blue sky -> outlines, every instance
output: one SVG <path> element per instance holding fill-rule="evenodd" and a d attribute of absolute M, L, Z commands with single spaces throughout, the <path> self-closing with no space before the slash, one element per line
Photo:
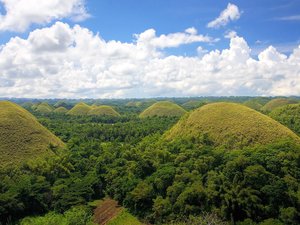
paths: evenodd
<path fill-rule="evenodd" d="M 26 96 L 31 97 L 136 97 L 221 95 L 279 95 L 300 94 L 300 88 L 297 84 L 299 77 L 298 53 L 294 52 L 300 44 L 300 0 L 253 0 L 249 1 L 175 0 L 72 0 L 50 1 L 42 4 L 37 0 L 20 0 L 19 5 L 10 0 L 0 0 L 0 39 L 2 63 L 0 59 L 0 84 L 0 95 L 12 97 Z M 81 40 L 82 34 L 90 45 L 84 46 L 87 50 L 80 53 L 80 45 L 86 45 Z M 50 66 L 42 63 L 38 56 L 53 61 Z M 62 73 L 70 79 L 70 84 L 61 81 Z M 82 60 L 72 57 L 75 53 L 82 56 Z M 154 75 L 152 71 L 165 71 L 160 75 Z M 260 79 L 265 81 L 267 85 L 262 85 Z M 121 79 L 123 84 L 116 85 Z M 27 94 L 28 90 L 33 90 L 31 94 Z M 152 79 L 152 84 L 146 83 Z M 40 87 L 37 83 L 45 84 Z M 235 69 L 237 64 L 242 65 Z M 100 62 L 101 66 L 94 63 Z M 33 49 L 39 49 L 38 53 Z"/>

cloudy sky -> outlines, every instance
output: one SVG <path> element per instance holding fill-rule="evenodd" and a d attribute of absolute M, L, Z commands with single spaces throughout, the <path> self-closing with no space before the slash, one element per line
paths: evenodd
<path fill-rule="evenodd" d="M 0 0 L 0 97 L 63 98 L 121 98 L 144 97 L 211 96 L 245 95 L 250 96 L 262 95 L 266 96 L 277 95 L 300 95 L 300 0 L 254 0 L 248 1 L 198 0 L 48 0 Z"/>

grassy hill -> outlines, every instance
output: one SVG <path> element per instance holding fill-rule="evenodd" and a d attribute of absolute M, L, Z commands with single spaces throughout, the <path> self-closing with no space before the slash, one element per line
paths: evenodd
<path fill-rule="evenodd" d="M 54 146 L 63 147 L 64 143 L 39 123 L 34 116 L 27 111 L 21 107 L 13 103 L 5 101 L 0 101 L 0 156 L 1 166 L 4 166 L 8 164 L 13 164 L 15 165 L 23 162 L 26 160 L 44 156 L 54 154 L 49 148 L 50 144 Z"/>
<path fill-rule="evenodd" d="M 82 102 L 77 104 L 66 114 L 73 115 L 87 115 L 88 113 L 92 108 L 92 107 Z"/>
<path fill-rule="evenodd" d="M 181 116 L 187 112 L 181 107 L 174 103 L 166 101 L 161 101 L 152 105 L 145 110 L 140 114 L 140 118 L 143 118 L 157 116 L 161 117 L 166 116 Z"/>
<path fill-rule="evenodd" d="M 275 99 L 274 99 L 265 104 L 261 109 L 262 111 L 269 112 L 279 107 L 284 106 L 290 104 L 294 104 L 299 103 L 296 100 L 287 98 L 277 98 Z"/>
<path fill-rule="evenodd" d="M 92 108 L 88 113 L 88 115 L 93 115 L 100 116 L 105 115 L 109 116 L 113 116 L 117 117 L 121 115 L 120 114 L 114 110 L 111 106 L 101 105 L 103 106 L 98 106 L 92 107 Z"/>
<path fill-rule="evenodd" d="M 277 108 L 270 113 L 269 116 L 282 124 L 288 127 L 292 130 L 299 135 L 300 135 L 300 104 L 289 104 L 291 105 L 287 105 Z"/>
<path fill-rule="evenodd" d="M 265 144 L 274 142 L 284 138 L 290 138 L 294 140 L 300 141 L 299 137 L 289 129 L 273 119 L 254 110 L 239 104 L 231 103 L 213 103 L 201 107 L 185 116 L 172 128 L 164 135 L 165 139 L 170 140 L 183 137 L 198 139 L 202 140 L 205 136 L 217 146 L 224 146 L 229 148 L 249 146 L 257 144 Z"/>
<path fill-rule="evenodd" d="M 40 104 L 36 107 L 35 111 L 39 112 L 40 113 L 50 113 L 54 110 L 53 109 L 48 103 L 44 102 Z"/>
<path fill-rule="evenodd" d="M 68 111 L 69 110 L 64 107 L 61 106 L 57 108 L 53 111 L 54 113 L 65 114 L 68 112 Z"/>

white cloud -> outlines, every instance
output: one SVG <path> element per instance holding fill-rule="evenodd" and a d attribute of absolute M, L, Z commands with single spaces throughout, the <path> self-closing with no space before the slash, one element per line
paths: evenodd
<path fill-rule="evenodd" d="M 221 12 L 221 14 L 216 19 L 212 21 L 207 24 L 207 27 L 212 28 L 219 28 L 219 27 L 227 25 L 230 21 L 232 21 L 236 20 L 240 18 L 241 14 L 238 7 L 236 5 L 229 3 L 227 6 L 227 8 Z"/>
<path fill-rule="evenodd" d="M 0 13 L 0 31 L 13 31 L 22 32 L 28 29 L 31 24 L 45 24 L 49 23 L 54 20 L 65 18 L 70 18 L 75 21 L 85 20 L 90 15 L 86 12 L 85 5 L 85 0 L 45 0 L 47 1 L 39 0 L 0 0 L 0 4 L 2 4 L 6 12 L 6 13 L 2 15 Z"/>
<path fill-rule="evenodd" d="M 124 43 L 117 41 L 106 41 L 89 30 L 78 25 L 71 27 L 66 23 L 57 22 L 52 27 L 36 30 L 30 33 L 27 39 L 13 38 L 0 48 L 0 96 L 17 97 L 40 97 L 78 98 L 137 97 L 177 96 L 226 95 L 300 95 L 300 46 L 294 49 L 293 53 L 289 55 L 279 53 L 275 48 L 271 46 L 260 52 L 257 59 L 250 56 L 251 50 L 245 40 L 238 36 L 232 36 L 230 40 L 230 46 L 223 50 L 214 50 L 209 52 L 201 47 L 197 48 L 199 55 L 193 57 L 175 56 L 165 56 L 162 52 L 161 48 L 174 47 L 183 44 L 203 41 L 195 31 L 191 30 L 179 33 L 156 36 L 154 30 L 148 30 L 136 36 L 136 40 L 131 43 Z"/>
<path fill-rule="evenodd" d="M 276 18 L 276 20 L 289 21 L 300 21 L 300 15 L 291 15 L 293 16 L 289 16 Z"/>

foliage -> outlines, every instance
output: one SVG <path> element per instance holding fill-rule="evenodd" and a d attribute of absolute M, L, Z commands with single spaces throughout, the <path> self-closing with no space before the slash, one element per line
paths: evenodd
<path fill-rule="evenodd" d="M 112 116 L 116 117 L 120 116 L 120 114 L 114 110 L 111 106 L 102 105 L 100 106 L 96 106 L 91 109 L 88 113 L 88 115 L 100 116 L 104 115 L 108 116 Z"/>
<path fill-rule="evenodd" d="M 261 110 L 266 112 L 270 112 L 275 109 L 279 107 L 280 107 L 290 104 L 294 104 L 298 103 L 298 101 L 294 99 L 284 98 L 276 98 L 270 101 L 261 108 Z"/>
<path fill-rule="evenodd" d="M 107 223 L 107 225 L 142 225 L 142 223 L 135 217 L 127 211 L 126 210 L 122 210 L 120 214 L 119 214 L 114 218 Z"/>
<path fill-rule="evenodd" d="M 69 110 L 67 114 L 70 115 L 74 115 L 78 116 L 87 115 L 90 110 L 92 109 L 91 106 L 88 105 L 82 102 L 77 104 L 73 107 L 73 108 Z"/>
<path fill-rule="evenodd" d="M 68 111 L 69 110 L 64 107 L 61 106 L 57 108 L 52 112 L 57 113 L 66 114 Z"/>

